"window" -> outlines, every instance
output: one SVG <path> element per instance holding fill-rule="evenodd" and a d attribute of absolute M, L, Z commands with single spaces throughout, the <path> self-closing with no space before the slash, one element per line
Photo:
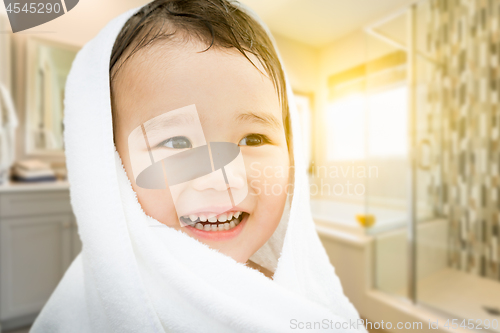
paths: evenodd
<path fill-rule="evenodd" d="M 311 147 L 312 133 L 312 125 L 311 102 L 311 97 L 303 94 L 295 93 L 294 96 L 295 102 L 299 116 L 299 120 L 302 134 L 302 138 L 304 145 L 304 156 L 306 161 L 306 167 L 309 167 L 312 157 Z"/>
<path fill-rule="evenodd" d="M 362 159 L 365 154 L 364 137 L 365 115 L 365 101 L 362 94 L 354 94 L 343 98 L 331 104 L 327 110 L 327 141 L 328 150 L 327 152 L 328 160 L 351 160 Z"/>
<path fill-rule="evenodd" d="M 359 93 L 351 94 L 336 100 L 330 104 L 327 110 L 327 154 L 328 160 L 357 160 L 372 157 L 404 157 L 407 153 L 407 89 L 404 85 L 393 88 L 371 93 L 367 95 Z"/>
<path fill-rule="evenodd" d="M 407 152 L 407 147 L 408 143 L 407 138 L 408 131 L 407 118 L 407 87 L 399 87 L 397 88 L 388 90 L 371 95 L 368 99 L 368 153 L 370 157 L 387 156 L 405 156 Z"/>

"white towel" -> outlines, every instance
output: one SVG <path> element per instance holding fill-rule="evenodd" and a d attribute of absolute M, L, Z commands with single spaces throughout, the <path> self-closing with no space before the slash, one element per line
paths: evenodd
<path fill-rule="evenodd" d="M 336 332 L 366 332 L 361 325 L 357 326 L 359 315 L 344 294 L 339 280 L 316 233 L 309 206 L 309 190 L 304 163 L 298 163 L 303 157 L 297 111 L 291 97 L 290 104 L 296 169 L 293 201 L 272 238 L 253 258 L 270 266 L 279 258 L 273 280 L 192 238 L 186 234 L 168 227 L 150 227 L 151 223 L 159 223 L 146 215 L 139 204 L 114 146 L 110 101 L 109 68 L 111 50 L 115 39 L 124 24 L 139 8 L 123 14 L 112 21 L 78 53 L 67 81 L 65 105 L 65 145 L 72 206 L 78 222 L 79 232 L 83 245 L 82 253 L 75 259 L 34 324 L 32 332 L 271 332 L 296 331 L 294 325 L 318 322 Z M 288 96 L 293 94 L 287 80 Z M 243 8 L 257 18 L 253 12 Z"/>

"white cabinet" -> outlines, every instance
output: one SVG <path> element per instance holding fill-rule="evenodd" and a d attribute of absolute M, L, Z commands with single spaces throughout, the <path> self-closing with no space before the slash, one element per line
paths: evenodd
<path fill-rule="evenodd" d="M 32 318 L 25 319 L 23 324 L 30 324 L 25 321 L 32 320 L 44 305 L 74 258 L 81 251 L 81 245 L 74 217 L 71 211 L 68 189 L 64 190 L 0 192 L 0 319 L 3 329 L 12 328 L 18 323 L 23 322 L 22 318 Z"/>

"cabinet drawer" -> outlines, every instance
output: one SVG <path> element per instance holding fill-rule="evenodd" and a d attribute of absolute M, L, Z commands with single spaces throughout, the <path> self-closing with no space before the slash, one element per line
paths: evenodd
<path fill-rule="evenodd" d="M 32 192 L 0 194 L 0 217 L 23 216 L 57 213 L 71 213 L 71 208 L 69 196 L 69 191 L 66 190 L 62 191 Z"/>
<path fill-rule="evenodd" d="M 55 289 L 71 261 L 72 216 L 67 214 L 4 218 L 0 226 L 0 320 L 6 321 L 39 312 Z"/>

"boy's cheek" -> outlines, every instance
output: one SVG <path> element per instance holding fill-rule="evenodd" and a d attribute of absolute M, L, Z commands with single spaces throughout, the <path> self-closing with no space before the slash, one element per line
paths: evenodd
<path fill-rule="evenodd" d="M 179 227 L 180 224 L 177 218 L 175 207 L 169 190 L 159 190 L 143 189 L 134 185 L 134 190 L 136 191 L 139 203 L 140 203 L 145 213 L 149 216 L 170 227 Z"/>
<path fill-rule="evenodd" d="M 286 159 L 267 159 L 263 161 L 259 160 L 248 161 L 247 168 L 247 174 L 249 186 L 249 194 L 255 196 L 264 196 L 269 198 L 276 197 L 281 197 L 292 190 L 289 184 L 289 165 Z"/>
<path fill-rule="evenodd" d="M 249 181 L 249 195 L 254 196 L 261 198 L 266 198 L 266 200 L 272 200 L 275 198 L 280 199 L 288 194 L 292 194 L 293 189 L 293 185 L 288 183 L 287 179 L 283 178 L 267 179 L 255 179 L 255 178 Z"/>

